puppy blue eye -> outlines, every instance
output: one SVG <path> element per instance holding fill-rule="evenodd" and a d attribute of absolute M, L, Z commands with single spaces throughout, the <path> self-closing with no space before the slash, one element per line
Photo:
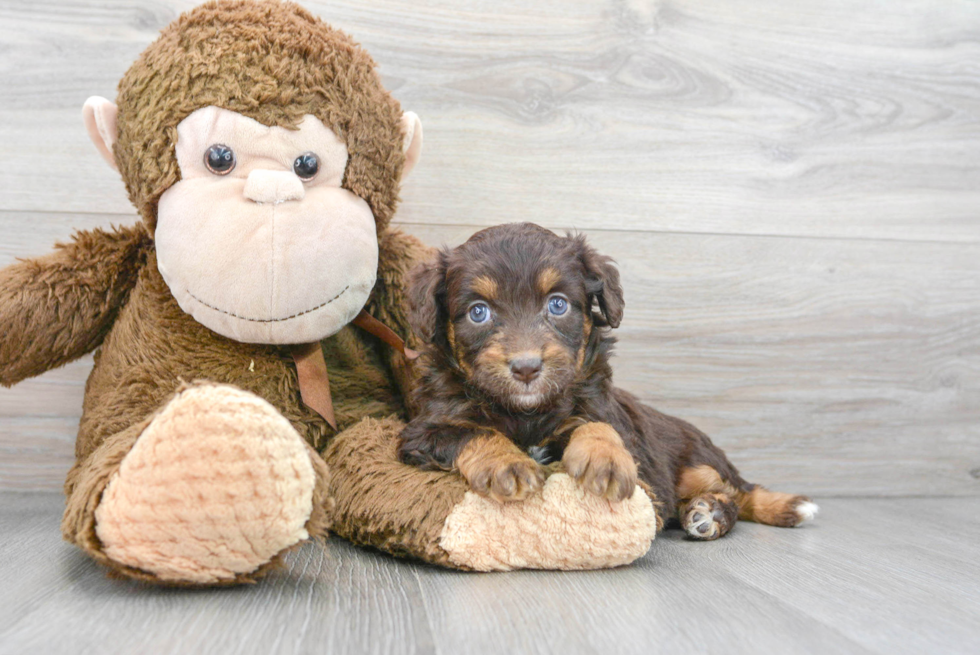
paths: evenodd
<path fill-rule="evenodd" d="M 477 324 L 481 324 L 485 322 L 490 318 L 491 312 L 489 306 L 485 303 L 476 303 L 469 308 L 469 317 L 472 322 Z"/>
<path fill-rule="evenodd" d="M 564 297 L 558 296 L 552 296 L 548 302 L 548 308 L 550 313 L 557 316 L 560 316 L 566 313 L 568 308 L 568 301 Z"/>

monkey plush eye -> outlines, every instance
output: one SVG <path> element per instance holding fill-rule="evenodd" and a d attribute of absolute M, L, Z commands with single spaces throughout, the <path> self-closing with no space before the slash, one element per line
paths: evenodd
<path fill-rule="evenodd" d="M 473 323 L 478 324 L 484 323 L 491 317 L 491 311 L 489 307 L 486 303 L 478 302 L 470 306 L 468 314 L 469 318 Z"/>
<path fill-rule="evenodd" d="M 228 147 L 222 144 L 216 144 L 209 147 L 204 156 L 204 161 L 207 168 L 213 173 L 217 175 L 225 175 L 231 172 L 235 168 L 236 162 L 236 158 L 234 152 Z"/>
<path fill-rule="evenodd" d="M 558 295 L 554 295 L 549 298 L 548 303 L 548 309 L 551 314 L 558 316 L 564 315 L 568 309 L 568 301 L 564 296 Z"/>
<path fill-rule="evenodd" d="M 319 163 L 316 154 L 310 152 L 306 152 L 295 159 L 293 166 L 294 171 L 298 177 L 305 181 L 309 180 L 316 176 L 319 168 Z"/>

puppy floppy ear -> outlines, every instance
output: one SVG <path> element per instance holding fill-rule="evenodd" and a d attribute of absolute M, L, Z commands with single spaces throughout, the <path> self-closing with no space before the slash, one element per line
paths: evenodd
<path fill-rule="evenodd" d="M 584 236 L 580 235 L 573 237 L 577 245 L 579 257 L 585 272 L 586 291 L 590 298 L 594 298 L 598 305 L 602 316 L 593 314 L 596 325 L 617 328 L 620 324 L 623 316 L 625 301 L 619 273 L 612 258 L 600 254 L 587 244 Z"/>
<path fill-rule="evenodd" d="M 409 322 L 414 332 L 426 343 L 433 343 L 440 328 L 445 320 L 445 260 L 444 253 L 439 252 L 434 261 L 418 265 L 409 275 L 408 299 L 409 305 Z"/>

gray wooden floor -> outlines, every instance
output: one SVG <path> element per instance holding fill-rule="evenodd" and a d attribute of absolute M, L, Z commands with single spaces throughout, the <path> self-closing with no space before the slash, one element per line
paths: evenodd
<path fill-rule="evenodd" d="M 743 524 L 723 542 L 694 545 L 669 532 L 633 567 L 606 572 L 472 575 L 436 570 L 351 548 L 338 540 L 294 553 L 287 569 L 255 587 L 201 592 L 164 590 L 106 579 L 96 565 L 59 540 L 60 488 L 70 465 L 90 357 L 0 393 L 0 653 L 165 652 L 189 653 L 628 652 L 980 652 L 980 215 L 980 3 L 969 0 L 840 0 L 806 3 L 763 0 L 300 0 L 313 12 L 355 36 L 378 61 L 386 86 L 425 123 L 425 153 L 405 188 L 396 223 L 434 245 L 459 242 L 481 227 L 516 219 L 580 230 L 620 264 L 628 303 L 615 366 L 617 383 L 707 431 L 750 479 L 782 490 L 813 494 L 825 509 L 815 524 L 793 532 Z M 88 95 L 112 97 L 122 73 L 165 24 L 200 0 L 0 0 L 0 266 L 45 252 L 74 230 L 136 221 L 119 177 L 94 153 L 81 123 L 80 107 Z"/>
<path fill-rule="evenodd" d="M 325 550 L 312 544 L 289 556 L 288 566 L 255 586 L 207 591 L 167 590 L 107 579 L 96 564 L 57 538 L 62 501 L 60 495 L 4 493 L 0 499 L 0 653 L 590 653 L 980 653 L 980 569 L 977 542 L 980 537 L 980 503 L 971 498 L 835 499 L 825 501 L 818 522 L 792 531 L 741 523 L 729 537 L 714 543 L 688 543 L 679 531 L 669 531 L 656 541 L 648 555 L 632 566 L 610 571 L 567 573 L 543 572 L 472 574 L 446 571 L 361 550 L 333 538 Z"/>

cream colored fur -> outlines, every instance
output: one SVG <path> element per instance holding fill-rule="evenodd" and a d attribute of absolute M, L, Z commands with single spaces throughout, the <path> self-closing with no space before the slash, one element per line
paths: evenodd
<path fill-rule="evenodd" d="M 83 106 L 83 119 L 90 138 L 101 156 L 114 170 L 118 170 L 113 153 L 113 147 L 117 139 L 117 124 L 118 108 L 114 103 L 100 96 L 92 96 L 86 100 Z"/>
<path fill-rule="evenodd" d="M 614 567 L 630 563 L 647 552 L 656 534 L 657 520 L 653 505 L 646 493 L 638 487 L 631 498 L 621 502 L 611 502 L 584 491 L 565 473 L 556 473 L 549 477 L 542 491 L 519 503 L 501 504 L 469 491 L 447 518 L 440 539 L 440 546 L 448 553 L 451 563 L 481 571 L 504 571 L 522 568 L 576 570 Z"/>
<path fill-rule="evenodd" d="M 346 145 L 316 118 L 306 115 L 297 130 L 266 126 L 232 111 L 207 106 L 194 112 L 178 125 L 177 157 L 182 178 L 161 196 L 155 236 L 159 269 L 181 308 L 207 327 L 228 338 L 247 343 L 290 344 L 318 341 L 335 333 L 359 314 L 375 283 L 379 252 L 374 217 L 366 202 L 341 186 L 347 159 Z M 207 169 L 203 159 L 210 145 L 222 144 L 234 150 L 237 164 L 227 175 L 217 175 Z M 293 173 L 293 161 L 305 152 L 315 152 L 321 164 L 317 176 L 304 182 Z"/>
<path fill-rule="evenodd" d="M 404 112 L 402 119 L 402 127 L 404 135 L 403 146 L 403 150 L 406 158 L 402 173 L 403 180 L 408 176 L 420 159 L 423 143 L 423 134 L 421 121 L 415 112 Z"/>
<path fill-rule="evenodd" d="M 207 584 L 233 579 L 236 575 L 252 572 L 287 548 L 308 537 L 305 527 L 313 508 L 314 470 L 303 440 L 284 417 L 260 397 L 228 386 L 209 385 L 189 388 L 178 395 L 150 422 L 107 486 L 96 512 L 96 531 L 107 555 L 117 562 L 157 575 L 159 579 Z"/>

